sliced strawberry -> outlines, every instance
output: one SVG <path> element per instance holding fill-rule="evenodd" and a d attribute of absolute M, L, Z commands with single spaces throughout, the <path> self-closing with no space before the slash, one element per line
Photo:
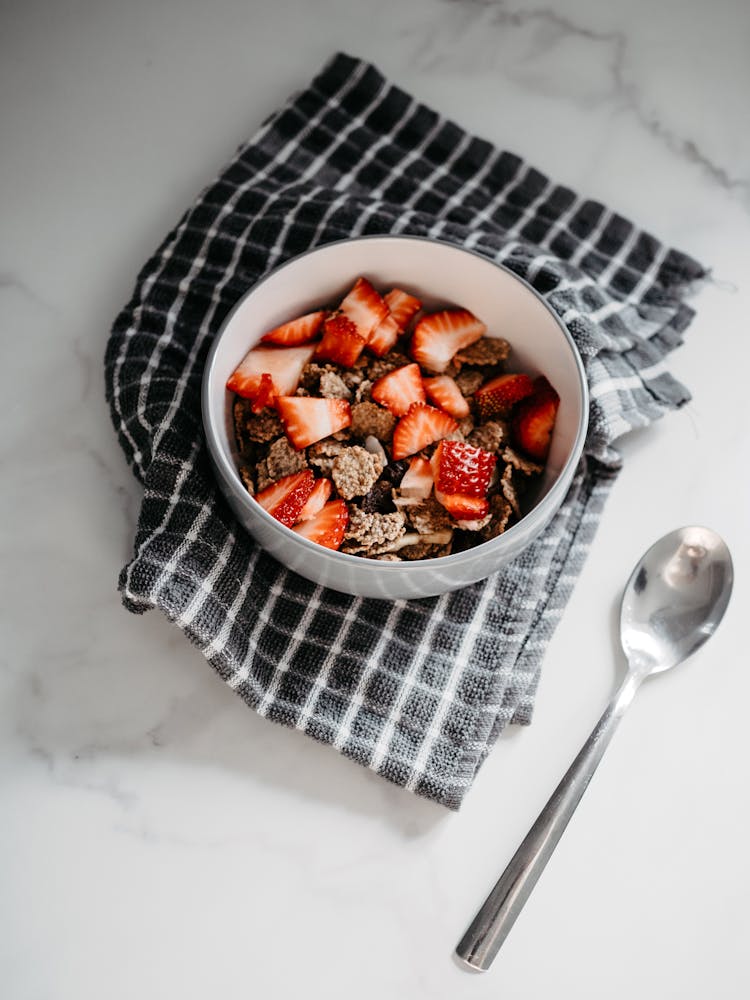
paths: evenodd
<path fill-rule="evenodd" d="M 256 501 L 272 516 L 286 526 L 290 527 L 294 524 L 309 498 L 314 486 L 314 478 L 311 469 L 307 469 L 284 477 L 271 484 L 255 496 Z"/>
<path fill-rule="evenodd" d="M 405 330 L 409 322 L 422 306 L 422 302 L 417 298 L 397 288 L 395 288 L 386 294 L 384 298 L 392 316 L 401 331 Z"/>
<path fill-rule="evenodd" d="M 395 428 L 392 441 L 392 459 L 397 460 L 414 454 L 423 448 L 449 435 L 458 429 L 457 423 L 447 413 L 422 403 L 414 403 L 405 416 L 401 418 Z"/>
<path fill-rule="evenodd" d="M 272 343 L 287 346 L 296 346 L 310 342 L 316 335 L 323 323 L 325 312 L 321 310 L 307 314 L 277 327 L 265 334 L 260 341 L 264 343 Z"/>
<path fill-rule="evenodd" d="M 256 414 L 261 412 L 266 406 L 272 406 L 276 395 L 272 378 L 268 372 L 261 375 L 259 388 L 256 396 L 251 405 L 251 411 Z"/>
<path fill-rule="evenodd" d="M 461 494 L 448 494 L 435 488 L 435 498 L 455 520 L 481 520 L 490 512 L 489 500 L 485 497 L 473 497 Z"/>
<path fill-rule="evenodd" d="M 288 438 L 292 444 L 298 451 L 350 425 L 351 421 L 351 406 L 347 400 L 299 396 L 279 396 L 276 401 L 276 407 Z"/>
<path fill-rule="evenodd" d="M 446 494 L 460 494 L 471 497 L 486 497 L 490 480 L 497 458 L 489 452 L 461 441 L 441 441 L 436 449 L 432 459 L 436 487 Z"/>
<path fill-rule="evenodd" d="M 369 341 L 370 336 L 376 328 L 389 314 L 388 305 L 367 279 L 360 277 L 355 283 L 352 289 L 342 301 L 339 308 L 355 325 L 356 331 L 365 342 Z"/>
<path fill-rule="evenodd" d="M 461 419 L 469 415 L 470 409 L 468 402 L 461 392 L 454 379 L 446 375 L 440 375 L 424 380 L 424 385 L 428 398 L 438 407 L 457 419 Z"/>
<path fill-rule="evenodd" d="M 435 497 L 455 520 L 481 520 L 489 511 L 489 502 L 486 496 L 496 457 L 488 452 L 463 442 L 441 441 L 433 454 L 431 463 L 435 481 Z"/>
<path fill-rule="evenodd" d="M 398 338 L 401 331 L 396 321 L 392 315 L 388 315 L 374 330 L 371 334 L 367 346 L 368 349 L 377 356 L 381 357 L 388 353 L 394 346 Z"/>
<path fill-rule="evenodd" d="M 305 521 L 314 517 L 323 507 L 330 496 L 332 489 L 332 485 L 331 480 L 324 478 L 320 478 L 315 481 L 313 489 L 307 501 L 298 516 L 298 521 Z"/>
<path fill-rule="evenodd" d="M 424 403 L 426 398 L 419 365 L 412 363 L 393 370 L 380 378 L 372 385 L 371 394 L 372 399 L 389 409 L 395 416 L 400 417 L 406 414 L 413 403 Z"/>
<path fill-rule="evenodd" d="M 438 373 L 445 371 L 454 355 L 461 349 L 470 345 L 483 336 L 487 327 L 468 310 L 447 310 L 424 316 L 417 322 L 412 339 L 410 349 L 411 356 L 421 365 L 431 371 Z"/>
<path fill-rule="evenodd" d="M 334 314 L 325 320 L 323 337 L 316 350 L 315 354 L 316 358 L 332 361 L 345 367 L 352 367 L 361 354 L 366 342 L 358 333 L 355 325 L 347 316 L 340 314 Z"/>
<path fill-rule="evenodd" d="M 495 416 L 507 417 L 515 404 L 531 394 L 535 390 L 531 378 L 525 374 L 503 374 L 482 385 L 474 394 L 474 399 L 477 405 L 480 419 L 485 421 Z"/>
<path fill-rule="evenodd" d="M 331 549 L 338 549 L 343 540 L 349 518 L 348 508 L 344 499 L 327 502 L 315 516 L 294 526 L 293 530 L 308 539 Z"/>
<path fill-rule="evenodd" d="M 533 393 L 519 403 L 513 422 L 513 430 L 516 441 L 520 448 L 537 461 L 544 462 L 549 452 L 552 434 L 560 401 L 558 393 L 544 376 L 540 376 L 533 380 Z"/>
<path fill-rule="evenodd" d="M 315 349 L 313 345 L 293 347 L 261 347 L 251 349 L 227 381 L 227 388 L 245 398 L 254 399 L 261 387 L 261 378 L 264 373 L 271 374 L 276 395 L 288 395 L 294 392 L 297 387 L 302 371 L 313 355 Z"/>
<path fill-rule="evenodd" d="M 415 456 L 411 458 L 409 466 L 400 483 L 399 490 L 402 496 L 424 499 L 428 497 L 432 491 L 433 485 L 433 473 L 431 464 L 428 460 L 420 456 Z"/>

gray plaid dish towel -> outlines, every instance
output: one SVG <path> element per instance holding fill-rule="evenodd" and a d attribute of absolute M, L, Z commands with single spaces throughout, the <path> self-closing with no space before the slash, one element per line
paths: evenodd
<path fill-rule="evenodd" d="M 665 370 L 663 359 L 678 343 L 693 314 L 682 299 L 705 269 L 607 208 L 556 184 L 517 157 L 474 137 L 386 81 L 372 65 L 339 53 L 308 86 L 271 117 L 197 199 L 140 272 L 133 297 L 114 322 L 106 352 L 106 392 L 119 441 L 144 491 L 133 556 L 119 578 L 123 601 L 136 614 L 157 607 L 195 643 L 222 678 L 259 714 L 309 734 L 399 785 L 456 809 L 501 730 L 510 722 L 529 723 L 543 654 L 583 563 L 620 462 L 612 440 L 686 402 L 689 393 Z M 408 233 L 456 243 L 504 264 L 532 284 L 567 325 L 583 357 L 591 389 L 591 420 L 585 454 L 564 505 L 546 532 L 511 565 L 477 585 L 437 598 L 405 601 L 358 599 L 319 587 L 286 570 L 240 529 L 214 483 L 202 434 L 200 392 L 205 357 L 229 309 L 267 271 L 312 246 L 366 233 Z"/>

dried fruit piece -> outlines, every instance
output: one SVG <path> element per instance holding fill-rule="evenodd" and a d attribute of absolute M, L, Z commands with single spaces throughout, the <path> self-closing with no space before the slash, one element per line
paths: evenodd
<path fill-rule="evenodd" d="M 454 355 L 461 349 L 470 345 L 483 336 L 487 326 L 466 309 L 458 310 L 447 310 L 424 316 L 418 321 L 411 341 L 410 352 L 415 361 L 432 372 L 441 373 L 445 371 Z"/>
<path fill-rule="evenodd" d="M 517 374 L 504 374 L 494 378 L 475 391 L 474 396 L 481 421 L 486 421 L 495 416 L 507 417 L 514 405 L 532 394 L 534 390 L 534 385 L 528 375 L 521 373 Z"/>
<path fill-rule="evenodd" d="M 396 369 L 378 379 L 373 385 L 371 391 L 372 399 L 389 409 L 395 416 L 400 417 L 406 414 L 413 403 L 422 403 L 426 401 L 425 391 L 418 363 L 412 363 Z"/>
<path fill-rule="evenodd" d="M 459 420 L 469 415 L 470 409 L 468 402 L 454 379 L 447 375 L 441 375 L 423 380 L 425 390 L 430 400 L 436 405 L 452 416 Z"/>
<path fill-rule="evenodd" d="M 314 480 L 311 470 L 305 470 L 286 476 L 272 483 L 255 496 L 256 501 L 272 516 L 286 526 L 290 527 L 294 524 L 313 490 Z"/>
<path fill-rule="evenodd" d="M 408 324 L 422 306 L 422 302 L 417 298 L 398 288 L 394 288 L 386 294 L 384 298 L 392 316 L 401 331 L 405 330 Z"/>
<path fill-rule="evenodd" d="M 297 518 L 298 522 L 309 520 L 319 513 L 329 498 L 332 490 L 332 485 L 330 480 L 326 478 L 318 478 L 315 482 L 311 493 L 299 514 Z"/>
<path fill-rule="evenodd" d="M 441 440 L 431 460 L 435 481 L 435 497 L 455 520 L 482 520 L 489 511 L 487 492 L 496 460 L 496 456 L 463 442 Z"/>
<path fill-rule="evenodd" d="M 422 403 L 415 403 L 399 422 L 394 430 L 392 445 L 392 459 L 397 460 L 412 455 L 429 445 L 455 432 L 458 426 L 454 419 L 442 411 Z"/>
<path fill-rule="evenodd" d="M 548 456 L 552 435 L 560 400 L 558 393 L 544 376 L 538 376 L 533 383 L 533 393 L 519 403 L 512 427 L 515 439 L 520 448 L 537 461 L 544 462 Z"/>
<path fill-rule="evenodd" d="M 345 500 L 334 500 L 326 503 L 314 517 L 296 524 L 292 530 L 304 537 L 323 546 L 333 549 L 338 549 L 342 543 L 349 519 L 349 513 Z"/>
<path fill-rule="evenodd" d="M 261 343 L 269 343 L 287 346 L 295 346 L 307 343 L 314 339 L 322 325 L 325 317 L 325 312 L 321 310 L 305 315 L 276 327 L 264 335 L 261 339 Z"/>
<path fill-rule="evenodd" d="M 313 345 L 294 347 L 273 347 L 254 348 L 249 351 L 227 381 L 227 388 L 245 398 L 254 399 L 260 390 L 262 375 L 269 374 L 272 378 L 276 395 L 289 395 L 296 390 L 303 370 L 311 358 L 315 349 Z"/>
<path fill-rule="evenodd" d="M 402 496 L 424 499 L 431 494 L 433 486 L 433 473 L 431 464 L 428 460 L 420 456 L 414 456 L 410 461 L 409 466 L 400 483 L 400 492 Z"/>
<path fill-rule="evenodd" d="M 389 308 L 385 301 L 366 278 L 359 277 L 353 287 L 340 304 L 339 310 L 352 321 L 360 337 L 367 342 L 376 328 L 389 314 Z"/>
<path fill-rule="evenodd" d="M 288 438 L 297 451 L 351 425 L 351 409 L 349 403 L 344 400 L 297 396 L 279 396 L 276 401 L 276 407 Z"/>
<path fill-rule="evenodd" d="M 351 367 L 358 359 L 365 345 L 366 341 L 358 332 L 357 328 L 351 319 L 341 314 L 334 314 L 326 319 L 323 326 L 323 336 L 315 351 L 315 357 L 332 361 L 346 367 Z"/>

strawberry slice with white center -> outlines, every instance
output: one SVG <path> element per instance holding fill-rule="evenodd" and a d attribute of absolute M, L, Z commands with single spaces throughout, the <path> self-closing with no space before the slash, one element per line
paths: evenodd
<path fill-rule="evenodd" d="M 284 477 L 271 484 L 255 496 L 255 500 L 273 517 L 288 527 L 292 527 L 295 523 L 309 498 L 314 486 L 314 478 L 311 469 L 306 469 Z"/>
<path fill-rule="evenodd" d="M 431 464 L 428 460 L 420 456 L 413 456 L 410 461 L 409 467 L 403 477 L 399 487 L 400 494 L 405 497 L 425 499 L 431 494 L 433 487 L 433 473 Z"/>
<path fill-rule="evenodd" d="M 456 421 L 445 412 L 422 403 L 415 403 L 399 421 L 394 430 L 392 442 L 392 459 L 397 460 L 414 454 L 423 448 L 455 432 L 458 428 Z"/>
<path fill-rule="evenodd" d="M 324 478 L 320 478 L 315 481 L 313 489 L 307 501 L 298 516 L 298 522 L 309 520 L 319 513 L 330 496 L 332 489 L 332 485 L 331 480 Z"/>
<path fill-rule="evenodd" d="M 283 425 L 287 437 L 295 449 L 300 450 L 350 425 L 351 421 L 351 407 L 347 400 L 300 396 L 279 396 L 276 401 L 276 408 Z"/>
<path fill-rule="evenodd" d="M 487 493 L 492 472 L 496 463 L 496 456 L 486 451 L 463 442 L 451 441 L 440 441 L 431 461 L 435 482 L 435 497 L 455 520 L 474 520 L 483 518 L 489 511 Z"/>
<path fill-rule="evenodd" d="M 388 353 L 395 346 L 401 331 L 396 321 L 392 315 L 388 315 L 375 329 L 371 334 L 366 347 L 376 356 L 381 357 Z"/>
<path fill-rule="evenodd" d="M 276 395 L 274 388 L 274 384 L 271 375 L 267 373 L 262 373 L 260 381 L 260 385 L 257 394 L 251 404 L 251 411 L 256 414 L 260 413 L 264 408 L 272 406 Z"/>
<path fill-rule="evenodd" d="M 261 343 L 271 343 L 286 346 L 296 346 L 307 343 L 314 339 L 322 325 L 326 314 L 322 309 L 302 316 L 272 329 L 261 338 Z"/>
<path fill-rule="evenodd" d="M 343 540 L 349 518 L 348 509 L 345 500 L 335 500 L 326 503 L 315 516 L 294 526 L 293 530 L 302 536 L 321 545 L 335 550 L 339 548 Z"/>
<path fill-rule="evenodd" d="M 469 404 L 454 379 L 446 375 L 441 375 L 423 380 L 426 393 L 431 402 L 455 418 L 460 420 L 468 416 L 470 412 Z"/>
<path fill-rule="evenodd" d="M 398 288 L 394 288 L 385 295 L 384 299 L 392 316 L 399 328 L 403 332 L 413 317 L 422 308 L 422 302 L 417 298 Z"/>
<path fill-rule="evenodd" d="M 339 310 L 354 323 L 356 331 L 366 343 L 376 328 L 389 315 L 389 308 L 384 300 L 367 279 L 359 277 L 351 290 L 341 302 Z"/>
<path fill-rule="evenodd" d="M 228 379 L 227 388 L 245 398 L 254 399 L 260 390 L 262 374 L 267 373 L 272 377 L 275 395 L 289 395 L 296 390 L 303 370 L 312 357 L 315 349 L 313 345 L 292 347 L 260 347 L 251 349 Z"/>
<path fill-rule="evenodd" d="M 380 378 L 372 385 L 371 392 L 372 399 L 389 409 L 395 416 L 400 417 L 406 414 L 413 403 L 424 403 L 426 399 L 425 391 L 418 363 L 412 363 L 393 370 Z"/>
<path fill-rule="evenodd" d="M 379 357 L 383 356 L 394 347 L 399 336 L 403 332 L 413 317 L 420 309 L 422 304 L 420 300 L 399 289 L 393 289 L 385 295 L 384 300 L 389 308 L 389 313 L 370 335 L 367 347 L 374 354 Z"/>
<path fill-rule="evenodd" d="M 515 438 L 520 448 L 537 461 L 544 462 L 548 456 L 551 440 L 560 400 L 558 393 L 543 375 L 533 380 L 533 392 L 519 403 L 512 425 Z"/>
<path fill-rule="evenodd" d="M 366 342 L 364 338 L 360 336 L 354 323 L 347 316 L 340 314 L 335 314 L 325 319 L 323 337 L 316 350 L 315 354 L 316 358 L 332 361 L 345 367 L 352 367 L 361 354 Z"/>
<path fill-rule="evenodd" d="M 416 324 L 410 347 L 411 357 L 425 368 L 438 374 L 444 372 L 455 354 L 460 350 L 480 339 L 486 332 L 486 325 L 469 311 L 464 309 L 446 310 L 422 317 Z"/>
<path fill-rule="evenodd" d="M 474 396 L 481 421 L 485 421 L 495 416 L 507 417 L 515 404 L 532 394 L 534 387 L 531 379 L 527 374 L 503 374 L 489 381 L 475 391 Z"/>

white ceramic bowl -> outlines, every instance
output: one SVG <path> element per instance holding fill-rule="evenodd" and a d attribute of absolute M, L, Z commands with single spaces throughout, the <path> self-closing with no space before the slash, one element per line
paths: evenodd
<path fill-rule="evenodd" d="M 205 432 L 218 483 L 242 526 L 281 563 L 313 581 L 350 594 L 395 599 L 438 595 L 484 578 L 515 557 L 547 526 L 566 494 L 583 448 L 588 418 L 588 390 L 582 362 L 568 331 L 539 295 L 511 271 L 471 251 L 429 239 L 403 236 L 372 236 L 326 244 L 289 261 L 255 284 L 230 313 L 215 341 L 204 371 L 202 401 Z M 513 347 L 508 368 L 547 376 L 558 392 L 561 400 L 547 464 L 534 504 L 523 518 L 495 539 L 459 553 L 432 559 L 386 563 L 333 551 L 301 537 L 269 515 L 247 492 L 240 479 L 233 433 L 232 394 L 225 389 L 226 380 L 242 358 L 267 330 L 327 303 L 339 302 L 361 274 L 379 288 L 402 287 L 422 298 L 426 310 L 451 306 L 468 308 L 487 325 L 489 335 L 505 337 Z"/>

